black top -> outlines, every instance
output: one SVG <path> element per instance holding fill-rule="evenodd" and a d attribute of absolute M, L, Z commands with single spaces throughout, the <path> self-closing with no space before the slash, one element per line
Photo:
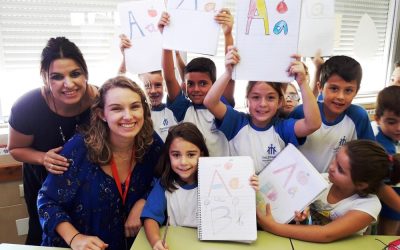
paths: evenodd
<path fill-rule="evenodd" d="M 19 98 L 12 108 L 9 123 L 12 128 L 21 133 L 27 135 L 33 135 L 34 139 L 31 147 L 39 151 L 46 152 L 49 150 L 63 145 L 64 143 L 62 136 L 63 133 L 66 142 L 75 134 L 77 126 L 89 123 L 90 111 L 90 107 L 77 116 L 68 117 L 64 117 L 57 114 L 50 109 L 41 93 L 41 89 L 39 88 L 30 91 Z"/>

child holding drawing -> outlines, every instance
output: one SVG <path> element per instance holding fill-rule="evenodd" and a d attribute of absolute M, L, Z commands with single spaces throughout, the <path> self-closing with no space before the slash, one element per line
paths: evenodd
<path fill-rule="evenodd" d="M 291 143 L 295 145 L 299 144 L 297 138 L 304 137 L 310 134 L 319 128 L 321 120 L 315 98 L 308 85 L 307 79 L 303 63 L 299 61 L 299 57 L 295 56 L 296 60 L 291 63 L 289 70 L 289 75 L 295 75 L 301 90 L 305 111 L 305 118 L 297 120 L 293 119 L 282 120 L 277 117 L 278 109 L 282 106 L 283 100 L 282 88 L 280 83 L 261 81 L 252 81 L 248 83 L 246 96 L 249 114 L 242 113 L 235 110 L 229 106 L 223 103 L 220 99 L 232 75 L 233 66 L 241 61 L 235 47 L 229 46 L 226 58 L 226 71 L 213 85 L 205 98 L 204 104 L 215 117 L 217 120 L 218 129 L 222 131 L 229 142 L 231 155 L 251 156 L 255 162 L 255 170 L 257 174 L 263 170 L 286 145 L 287 143 Z"/>
<path fill-rule="evenodd" d="M 165 220 L 165 211 L 168 215 L 170 224 L 176 226 L 197 227 L 197 178 L 198 160 L 200 156 L 210 156 L 202 134 L 194 124 L 186 122 L 171 128 L 167 137 L 161 157 L 157 167 L 160 178 L 156 183 L 148 198 L 142 213 L 141 217 L 144 221 L 145 233 L 150 244 L 154 250 L 164 250 L 169 248 L 163 244 L 160 238 L 159 227 Z M 258 178 L 252 175 L 250 182 L 254 189 L 258 189 Z"/>
<path fill-rule="evenodd" d="M 274 221 L 268 204 L 266 213 L 257 210 L 257 217 L 259 225 L 266 231 L 285 237 L 314 242 L 330 242 L 355 234 L 362 234 L 369 225 L 376 220 L 381 208 L 379 200 L 375 194 L 382 185 L 384 179 L 388 176 L 390 166 L 399 165 L 399 161 L 393 158 L 393 163 L 385 151 L 378 143 L 368 140 L 364 140 L 360 139 L 351 141 L 342 146 L 329 165 L 329 180 L 331 183 L 327 190 L 312 204 L 311 209 L 317 212 L 320 217 L 324 217 L 327 224 L 313 225 L 298 225 L 280 224 Z"/>
<path fill-rule="evenodd" d="M 228 142 L 224 136 L 215 126 L 215 118 L 207 109 L 203 104 L 204 98 L 216 79 L 216 67 L 213 61 L 204 57 L 199 57 L 194 59 L 187 64 L 184 70 L 185 87 L 186 96 L 175 76 L 173 59 L 171 50 L 163 49 L 162 56 L 162 65 L 168 93 L 167 103 L 167 107 L 172 110 L 178 122 L 191 122 L 197 125 L 197 126 L 204 136 L 211 156 L 229 156 L 229 150 Z M 228 9 L 222 9 L 215 17 L 216 22 L 220 23 L 224 32 L 226 44 L 233 43 L 232 32 L 233 18 Z M 233 98 L 233 91 L 234 85 L 231 80 L 229 85 L 224 92 L 224 100 L 227 103 L 234 103 Z M 161 31 L 170 21 L 170 17 L 168 13 L 163 13 L 159 22 L 159 27 Z"/>

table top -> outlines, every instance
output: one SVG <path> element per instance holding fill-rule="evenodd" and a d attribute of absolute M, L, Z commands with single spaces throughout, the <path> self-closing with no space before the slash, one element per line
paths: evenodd
<path fill-rule="evenodd" d="M 260 250 L 270 249 L 279 250 L 292 250 L 291 243 L 287 238 L 281 237 L 262 231 L 258 231 L 257 236 L 257 241 L 250 244 L 234 242 L 220 241 L 199 241 L 197 237 L 197 229 L 193 228 L 178 227 L 170 226 L 168 232 L 166 241 L 170 249 L 175 250 L 208 250 L 215 249 L 238 250 L 247 250 L 245 249 Z M 142 227 L 131 249 L 132 250 L 150 250 L 152 249 L 148 242 Z M 161 228 L 161 236 L 163 233 L 165 228 Z"/>
<path fill-rule="evenodd" d="M 390 242 L 400 238 L 400 236 L 394 236 L 372 235 L 367 235 L 365 236 L 355 236 L 349 237 L 344 239 L 329 243 L 314 243 L 296 240 L 292 240 L 293 245 L 295 250 L 317 250 L 321 249 L 326 250 L 349 250 L 347 249 L 356 250 L 380 250 L 385 248 Z"/>
<path fill-rule="evenodd" d="M 175 250 L 209 250 L 213 249 L 240 250 L 252 249 L 257 250 L 265 249 L 284 250 L 315 250 L 319 249 L 328 250 L 342 250 L 348 249 L 371 250 L 382 249 L 392 241 L 400 238 L 400 236 L 385 236 L 379 235 L 355 236 L 329 243 L 314 243 L 296 240 L 278 236 L 262 231 L 258 231 L 256 241 L 250 244 L 223 241 L 225 242 L 211 241 L 199 241 L 197 237 L 197 229 L 193 228 L 178 227 L 170 226 L 168 230 L 168 233 L 166 241 L 170 249 Z M 152 249 L 148 242 L 142 227 L 131 249 L 132 250 L 150 250 Z M 161 236 L 163 233 L 165 228 L 161 228 Z"/>
<path fill-rule="evenodd" d="M 70 250 L 70 248 L 65 248 L 49 247 L 37 246 L 33 246 L 14 244 L 7 244 L 3 243 L 1 244 L 0 245 L 0 250 L 60 250 L 64 249 L 65 250 L 69 249 Z"/>

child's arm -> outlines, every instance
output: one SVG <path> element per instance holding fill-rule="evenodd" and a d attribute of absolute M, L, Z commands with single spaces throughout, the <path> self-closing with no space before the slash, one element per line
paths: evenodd
<path fill-rule="evenodd" d="M 220 24 L 224 34 L 225 42 L 225 54 L 229 53 L 228 52 L 228 48 L 229 46 L 233 46 L 234 40 L 232 34 L 232 30 L 234 22 L 233 17 L 231 14 L 230 10 L 226 8 L 222 8 L 215 17 L 215 20 Z M 235 105 L 234 94 L 235 84 L 235 80 L 231 79 L 230 79 L 223 93 L 223 95 L 232 107 L 236 106 Z"/>
<path fill-rule="evenodd" d="M 216 119 L 221 120 L 225 115 L 227 108 L 225 104 L 220 100 L 223 93 L 231 78 L 233 69 L 233 65 L 237 64 L 240 59 L 236 49 L 232 46 L 230 46 L 226 55 L 225 64 L 226 70 L 223 75 L 219 78 L 217 80 L 212 86 L 208 92 L 204 100 L 204 104 L 215 117 Z"/>
<path fill-rule="evenodd" d="M 312 61 L 315 67 L 315 71 L 314 76 L 310 84 L 310 86 L 315 97 L 318 97 L 319 93 L 318 83 L 320 79 L 321 67 L 324 62 L 323 58 L 321 56 L 321 51 L 319 50 L 318 49 Z"/>
<path fill-rule="evenodd" d="M 224 34 L 225 42 L 225 55 L 228 51 L 228 47 L 233 45 L 234 42 L 232 34 L 232 30 L 234 21 L 229 9 L 225 8 L 222 8 L 217 14 L 214 19 L 215 19 L 218 24 L 220 24 Z"/>
<path fill-rule="evenodd" d="M 181 90 L 181 88 L 179 83 L 176 78 L 174 68 L 174 64 L 172 51 L 170 50 L 163 49 L 162 54 L 162 67 L 167 88 L 168 97 L 170 101 L 174 101 L 176 97 L 180 94 Z M 158 27 L 161 33 L 162 33 L 165 26 L 169 25 L 170 20 L 170 16 L 167 12 L 163 12 L 161 16 L 160 20 L 158 24 Z"/>
<path fill-rule="evenodd" d="M 313 225 L 298 225 L 282 224 L 275 222 L 271 214 L 270 207 L 268 203 L 266 213 L 264 214 L 259 210 L 257 210 L 257 221 L 264 230 L 280 236 L 292 238 L 300 240 L 315 242 L 331 242 L 339 239 L 344 238 L 356 233 L 360 230 L 368 226 L 374 220 L 372 216 L 364 212 L 353 210 L 349 211 L 343 216 L 323 226 Z"/>
<path fill-rule="evenodd" d="M 382 202 L 383 202 L 392 209 L 399 213 L 400 213 L 400 196 L 395 192 L 391 186 L 384 184 L 379 188 L 377 195 Z"/>
<path fill-rule="evenodd" d="M 120 49 L 123 57 L 122 60 L 121 65 L 120 65 L 118 73 L 121 74 L 125 74 L 126 72 L 126 63 L 124 50 L 127 48 L 130 48 L 132 45 L 130 39 L 124 34 L 122 34 L 118 37 L 120 37 Z"/>
<path fill-rule="evenodd" d="M 148 218 L 144 220 L 144 225 L 146 236 L 153 250 L 168 250 L 168 249 L 167 245 L 163 246 L 162 241 L 160 237 L 160 229 L 158 224 L 155 220 Z"/>
<path fill-rule="evenodd" d="M 141 199 L 139 199 L 132 207 L 124 226 L 125 232 L 125 236 L 128 237 L 133 237 L 137 235 L 142 225 L 142 223 L 140 217 L 141 214 L 146 201 L 147 200 Z"/>
<path fill-rule="evenodd" d="M 294 55 L 293 58 L 297 59 L 291 63 L 289 70 L 289 75 L 295 75 L 296 80 L 299 85 L 303 101 L 304 118 L 296 121 L 294 130 L 297 137 L 303 137 L 307 136 L 315 131 L 320 128 L 321 124 L 321 118 L 319 110 L 316 99 L 311 90 L 308 83 L 306 74 L 304 66 L 300 59 L 300 55 Z"/>
<path fill-rule="evenodd" d="M 181 82 L 184 82 L 184 70 L 186 66 L 184 61 L 179 51 L 175 51 L 176 59 L 177 62 L 176 63 L 178 68 L 179 74 L 181 78 Z"/>

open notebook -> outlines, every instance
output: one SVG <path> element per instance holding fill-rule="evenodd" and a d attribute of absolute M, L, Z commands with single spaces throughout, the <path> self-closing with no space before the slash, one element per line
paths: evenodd
<path fill-rule="evenodd" d="M 250 186 L 249 179 L 254 173 L 254 165 L 252 159 L 246 156 L 238 157 L 200 157 L 199 161 L 198 176 L 198 238 L 201 240 L 212 240 L 235 241 L 245 242 L 249 243 L 257 239 L 255 190 Z"/>
<path fill-rule="evenodd" d="M 280 223 L 289 223 L 294 217 L 294 211 L 301 211 L 318 197 L 329 185 L 322 176 L 294 145 L 289 144 L 286 148 L 280 152 L 277 156 L 259 175 L 260 190 L 257 194 L 257 208 L 265 210 L 266 203 L 270 203 L 272 214 L 275 220 Z"/>

